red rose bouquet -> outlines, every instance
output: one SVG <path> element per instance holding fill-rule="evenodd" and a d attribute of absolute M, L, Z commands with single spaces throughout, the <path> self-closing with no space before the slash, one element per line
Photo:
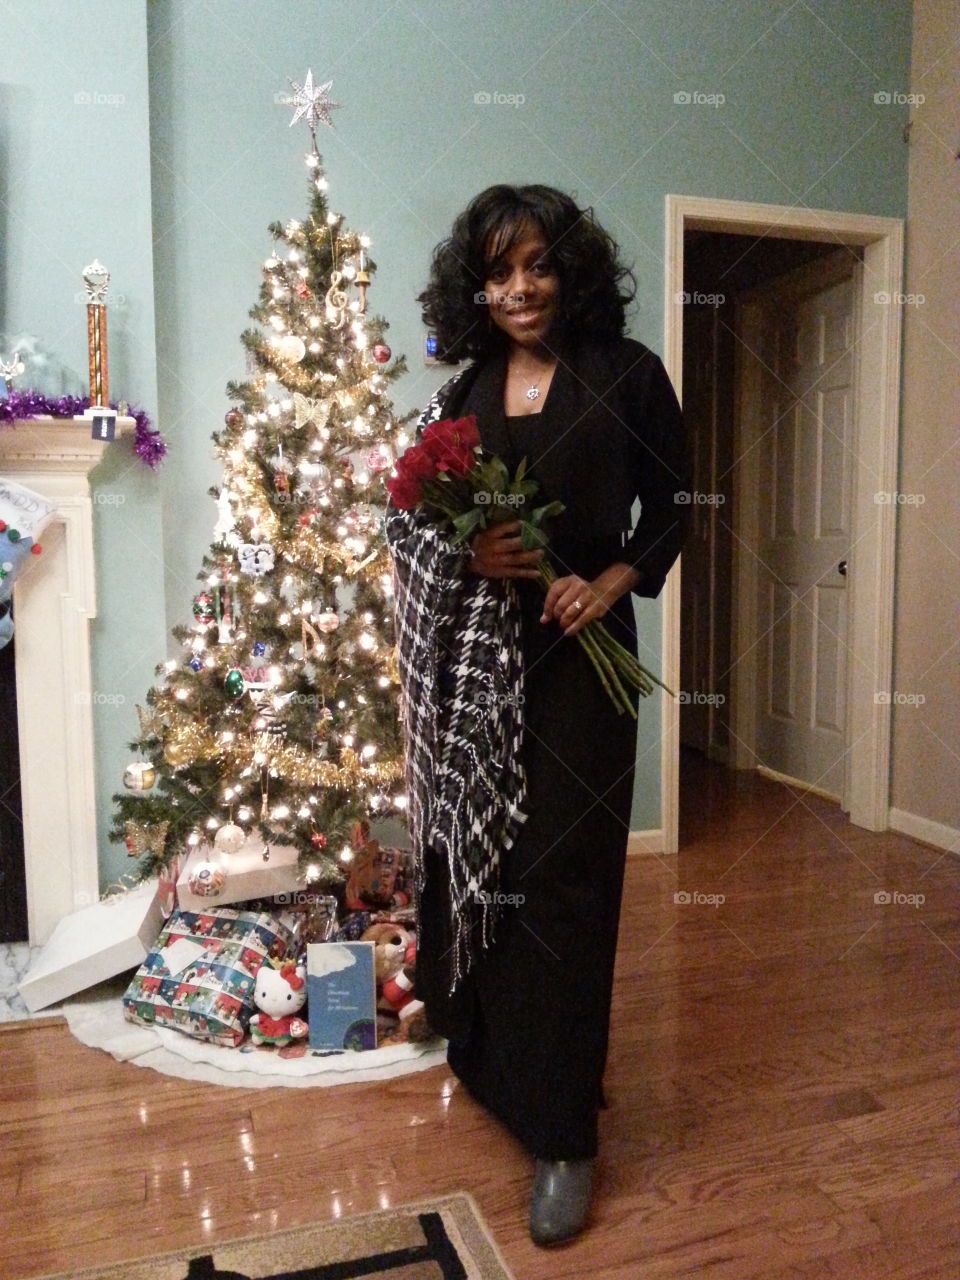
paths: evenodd
<path fill-rule="evenodd" d="M 488 525 L 519 520 L 522 545 L 526 551 L 548 547 L 545 522 L 565 509 L 557 500 L 536 507 L 532 504 L 540 486 L 526 476 L 526 460 L 522 460 L 512 479 L 501 457 L 483 452 L 474 415 L 432 423 L 425 428 L 419 441 L 399 458 L 386 486 L 394 506 L 401 510 L 422 509 L 448 519 L 454 527 L 453 542 L 463 542 Z M 644 697 L 652 692 L 654 684 L 667 688 L 606 630 L 602 622 L 594 618 L 575 634 L 617 709 L 637 717 L 628 690 L 633 687 Z M 545 592 L 557 575 L 544 558 L 537 567 Z"/>

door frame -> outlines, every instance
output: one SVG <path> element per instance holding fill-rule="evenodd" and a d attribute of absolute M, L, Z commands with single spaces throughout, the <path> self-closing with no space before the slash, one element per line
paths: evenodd
<path fill-rule="evenodd" d="M 902 294 L 904 225 L 901 219 L 814 209 L 669 194 L 665 196 L 664 364 L 682 403 L 684 234 L 692 230 L 834 242 L 863 249 L 863 263 L 855 300 L 857 344 L 854 353 L 854 463 L 852 476 L 850 582 L 848 590 L 848 643 L 861 660 L 851 666 L 847 697 L 848 788 L 846 797 L 851 822 L 871 830 L 886 830 L 889 816 L 890 700 L 892 665 L 896 504 L 875 501 L 875 493 L 896 491 L 901 355 L 901 306 L 877 301 L 877 294 L 893 298 Z M 661 825 L 664 853 L 678 851 L 680 702 L 661 693 Z M 664 683 L 678 689 L 680 672 L 680 588 L 682 555 L 665 582 L 661 622 Z M 734 601 L 736 625 L 749 623 L 748 611 Z"/>

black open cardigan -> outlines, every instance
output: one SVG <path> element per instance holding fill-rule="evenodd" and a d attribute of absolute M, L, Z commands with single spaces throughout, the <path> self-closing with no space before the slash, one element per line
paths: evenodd
<path fill-rule="evenodd" d="M 659 356 L 634 339 L 623 339 L 609 347 L 586 342 L 561 354 L 541 411 L 540 426 L 551 445 L 538 459 L 536 471 L 543 498 L 562 500 L 566 511 L 551 524 L 551 545 L 563 546 L 565 529 L 576 529 L 578 540 L 587 539 L 603 550 L 600 561 L 629 563 L 642 574 L 634 593 L 651 599 L 657 597 L 686 537 L 691 509 L 689 463 L 684 445 L 682 415 L 677 398 Z M 486 450 L 509 455 L 502 400 L 506 356 L 500 353 L 468 367 L 452 384 L 442 406 L 441 417 L 456 417 L 472 389 L 471 408 L 478 414 Z M 631 533 L 633 503 L 639 498 L 641 515 Z"/>

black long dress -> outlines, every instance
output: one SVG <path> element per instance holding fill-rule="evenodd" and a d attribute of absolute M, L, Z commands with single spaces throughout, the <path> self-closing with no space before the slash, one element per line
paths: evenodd
<path fill-rule="evenodd" d="M 500 891 L 508 897 L 493 945 L 467 977 L 455 1002 L 435 986 L 428 958 L 449 946 L 449 924 L 440 868 L 428 875 L 420 903 L 420 955 L 417 983 L 433 1025 L 449 1038 L 448 1063 L 476 1099 L 496 1115 L 535 1156 L 549 1160 L 585 1158 L 597 1153 L 597 1111 L 601 1099 L 627 838 L 630 824 L 637 722 L 615 710 L 578 641 L 564 636 L 556 622 L 540 623 L 544 591 L 535 580 L 515 580 L 521 603 L 525 671 L 523 760 L 527 781 L 526 821 L 514 846 L 502 859 Z M 540 414 L 504 419 L 501 412 L 496 440 L 488 440 L 478 418 L 483 444 L 498 451 L 512 469 L 525 455 L 532 477 L 538 478 L 538 462 L 553 443 L 544 433 Z M 579 538 L 576 524 L 566 524 L 551 541 L 551 555 L 558 574 L 576 573 L 589 580 L 620 557 L 609 540 L 592 544 Z M 628 593 L 609 611 L 605 622 L 621 641 L 635 647 L 633 607 Z M 470 395 L 459 411 L 471 412 Z M 554 496 L 542 485 L 543 501 Z"/>

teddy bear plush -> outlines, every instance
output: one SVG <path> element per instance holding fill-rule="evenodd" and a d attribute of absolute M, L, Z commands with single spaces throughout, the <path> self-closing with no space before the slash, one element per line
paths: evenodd
<path fill-rule="evenodd" d="M 408 947 L 415 941 L 412 933 L 398 923 L 372 923 L 361 935 L 360 941 L 372 941 L 375 946 L 375 975 L 378 989 L 382 989 L 383 984 L 396 976 L 403 967 Z"/>
<path fill-rule="evenodd" d="M 404 953 L 402 966 L 393 976 L 384 980 L 381 986 L 381 996 L 383 1001 L 389 1005 L 392 1010 L 398 1013 L 414 999 L 415 966 L 416 960 L 416 939 L 411 939 Z"/>
<path fill-rule="evenodd" d="M 411 936 L 404 952 L 402 964 L 393 975 L 385 979 L 380 987 L 378 1044 L 385 1046 L 430 1041 L 435 1035 L 427 1021 L 423 1002 L 416 996 L 416 939 Z"/>
<path fill-rule="evenodd" d="M 250 1019 L 250 1033 L 254 1044 L 281 1047 L 288 1045 L 292 1040 L 306 1037 L 309 1025 L 297 1016 L 306 1002 L 306 989 L 305 970 L 293 960 L 283 962 L 278 969 L 266 961 L 258 968 L 253 999 L 259 1012 Z"/>
<path fill-rule="evenodd" d="M 426 1023 L 423 1003 L 416 998 L 415 989 L 416 938 L 414 934 L 397 923 L 377 923 L 367 927 L 360 940 L 375 942 L 375 969 L 378 999 L 378 1044 L 394 1044 L 430 1039 L 433 1035 Z"/>

